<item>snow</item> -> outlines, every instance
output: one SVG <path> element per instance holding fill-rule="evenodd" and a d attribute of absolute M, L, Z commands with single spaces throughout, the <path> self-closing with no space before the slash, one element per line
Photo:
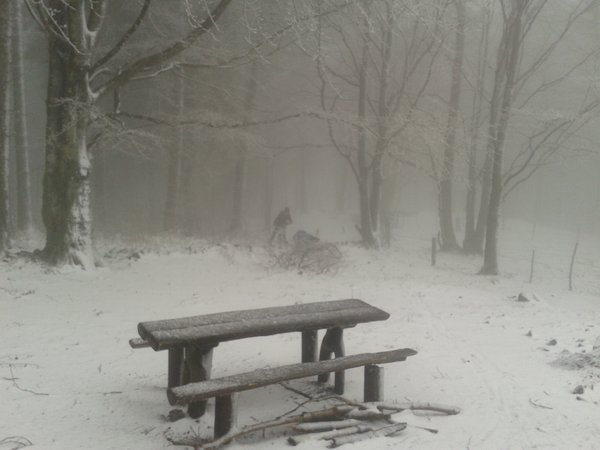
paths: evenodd
<path fill-rule="evenodd" d="M 574 241 L 572 233 L 538 228 L 533 242 L 524 224 L 513 223 L 504 231 L 501 240 L 501 277 L 476 276 L 481 258 L 449 254 L 439 255 L 437 267 L 429 266 L 430 237 L 416 232 L 400 234 L 393 248 L 372 253 L 349 244 L 341 247 L 345 263 L 332 274 L 301 274 L 272 266 L 265 250 L 258 246 L 211 245 L 199 241 L 136 246 L 136 252 L 110 251 L 103 267 L 91 273 L 71 268 L 52 270 L 16 258 L 0 262 L 0 320 L 2 347 L 0 354 L 0 441 L 12 435 L 30 440 L 36 449 L 175 449 L 165 438 L 187 433 L 211 436 L 211 411 L 198 422 L 188 418 L 172 423 L 164 419 L 171 409 L 165 396 L 166 352 L 130 348 L 127 341 L 136 335 L 137 322 L 242 309 L 357 297 L 392 314 L 387 321 L 359 325 L 344 334 L 348 354 L 411 347 L 420 353 L 402 362 L 385 365 L 385 397 L 388 402 L 432 402 L 461 407 L 461 413 L 452 417 L 405 411 L 393 417 L 410 424 L 398 437 L 374 439 L 347 447 L 365 449 L 394 448 L 442 449 L 597 448 L 600 434 L 599 354 L 592 348 L 600 333 L 600 243 L 597 237 L 582 236 L 574 272 L 574 291 L 568 291 L 568 268 Z M 223 343 L 214 350 L 213 375 L 224 376 L 259 368 L 298 362 L 300 347 L 297 333 Z M 240 393 L 240 426 L 277 417 L 307 400 L 277 385 Z M 283 435 L 269 435 L 231 445 L 232 449 L 288 448 Z M 346 398 L 362 399 L 362 368 L 348 371 Z M 528 284 L 530 256 L 536 246 L 536 264 L 533 284 Z M 298 448 L 325 448 L 325 443 L 304 442 Z M 516 302 L 520 292 L 528 294 L 529 302 Z M 415 426 L 439 429 L 434 435 Z M 584 394 L 571 393 L 580 384 Z"/>

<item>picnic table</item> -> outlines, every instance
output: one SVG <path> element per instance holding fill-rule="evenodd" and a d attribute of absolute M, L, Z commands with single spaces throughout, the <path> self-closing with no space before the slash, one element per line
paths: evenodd
<path fill-rule="evenodd" d="M 301 332 L 301 359 L 303 363 L 328 360 L 333 356 L 337 358 L 345 356 L 343 330 L 361 323 L 385 320 L 389 317 L 388 313 L 361 300 L 355 299 L 349 299 L 235 311 L 138 323 L 138 332 L 142 339 L 132 339 L 129 344 L 135 348 L 150 346 L 156 351 L 168 350 L 168 387 L 172 388 L 186 384 L 210 379 L 213 351 L 220 343 L 232 340 L 294 332 Z M 190 415 L 198 417 L 205 412 L 205 401 L 190 405 L 188 411 Z M 336 372 L 335 380 L 335 391 L 340 394 L 344 391 L 344 370 Z M 318 332 L 321 328 L 326 330 L 319 352 L 318 345 Z M 320 373 L 318 381 L 327 381 L 330 373 Z"/>
<path fill-rule="evenodd" d="M 361 323 L 385 320 L 390 317 L 388 313 L 358 299 L 348 299 L 219 313 L 138 323 L 139 338 L 130 339 L 130 344 L 132 348 L 151 347 L 156 351 L 168 350 L 168 382 L 167 397 L 171 405 L 188 405 L 188 414 L 195 419 L 205 413 L 207 400 L 215 397 L 214 426 L 214 438 L 223 436 L 235 428 L 238 393 L 285 381 L 317 375 L 319 382 L 327 382 L 331 372 L 335 372 L 334 392 L 342 395 L 344 391 L 345 370 L 357 367 L 364 366 L 364 402 L 383 401 L 383 368 L 378 365 L 402 361 L 418 353 L 414 349 L 406 348 L 346 356 L 343 339 L 343 330 Z M 258 368 L 249 372 L 211 379 L 213 349 L 223 342 L 238 339 L 279 334 L 290 332 L 301 332 L 301 362 L 278 367 Z M 321 328 L 326 330 L 319 350 L 318 333 Z"/>

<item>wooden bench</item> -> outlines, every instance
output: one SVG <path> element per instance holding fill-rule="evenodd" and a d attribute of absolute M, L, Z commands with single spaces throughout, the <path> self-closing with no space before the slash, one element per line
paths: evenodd
<path fill-rule="evenodd" d="M 348 299 L 286 306 L 245 310 L 139 323 L 137 328 L 141 338 L 130 339 L 131 348 L 152 347 L 155 351 L 168 350 L 168 387 L 172 388 L 186 383 L 202 381 L 210 378 L 213 350 L 219 343 L 231 340 L 293 332 L 300 332 L 302 337 L 301 362 L 311 362 L 344 356 L 343 330 L 362 323 L 389 319 L 389 314 L 358 299 Z M 190 403 L 188 411 L 192 417 L 200 417 L 205 411 L 205 402 Z M 335 390 L 339 393 L 343 393 L 344 385 L 344 371 L 340 370 L 336 372 Z M 327 329 L 321 344 L 320 352 L 318 352 L 318 329 Z M 322 373 L 319 377 L 319 381 L 327 381 L 329 373 Z"/>
<path fill-rule="evenodd" d="M 416 350 L 408 349 L 399 349 L 390 351 L 352 355 L 324 361 L 300 363 L 273 368 L 261 369 L 246 373 L 169 388 L 167 392 L 168 399 L 171 405 L 183 405 L 207 400 L 216 396 L 215 411 L 215 424 L 214 428 L 215 438 L 223 436 L 235 425 L 237 413 L 236 398 L 238 392 L 262 387 L 284 381 L 325 374 L 335 371 L 364 366 L 365 370 L 364 383 L 364 401 L 383 401 L 383 384 L 382 369 L 375 364 L 403 361 L 408 357 L 416 354 Z"/>

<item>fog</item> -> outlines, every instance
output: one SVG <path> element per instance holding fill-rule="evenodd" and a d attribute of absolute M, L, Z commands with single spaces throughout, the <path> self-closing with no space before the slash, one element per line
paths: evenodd
<path fill-rule="evenodd" d="M 500 220 L 511 219 L 574 231 L 597 233 L 600 228 L 600 160 L 598 153 L 598 45 L 600 34 L 597 5 L 590 1 L 539 1 L 525 7 L 515 73 L 503 107 L 493 96 L 506 86 L 507 58 L 501 50 L 516 2 L 434 0 L 430 2 L 340 2 L 248 1 L 232 3 L 209 31 L 186 50 L 133 78 L 89 107 L 87 145 L 91 162 L 92 233 L 98 237 L 176 234 L 219 240 L 266 241 L 276 214 L 286 205 L 299 220 L 294 226 L 318 234 L 332 223 L 348 232 L 338 237 L 380 247 L 389 244 L 402 221 L 426 212 L 433 219 L 426 232 L 437 235 L 441 183 L 446 179 L 450 186 L 452 223 L 459 247 L 464 241 L 468 187 L 474 192 L 473 221 L 477 218 L 484 184 L 492 182 L 484 162 L 494 154 L 494 111 L 507 111 L 506 131 L 496 152 L 503 151 Z M 48 67 L 47 37 L 24 9 L 23 60 L 25 69 L 26 107 L 34 222 L 42 233 L 42 180 L 45 168 Z M 129 62 L 180 40 L 215 3 L 153 2 L 140 26 L 97 76 L 98 81 L 128 67 Z M 142 2 L 111 2 L 93 54 L 96 59 L 116 44 L 137 17 Z M 16 177 L 10 177 L 13 230 L 17 208 Z M 376 242 L 370 242 L 365 229 L 365 209 L 372 209 L 370 224 Z M 451 102 L 454 66 L 460 76 L 455 106 Z M 464 7 L 463 30 L 458 26 L 458 5 Z M 382 225 L 390 229 L 391 237 L 382 238 Z M 451 151 L 453 161 L 448 167 L 445 150 Z M 459 34 L 465 39 L 461 48 L 456 47 Z"/>
<path fill-rule="evenodd" d="M 0 448 L 167 450 L 181 448 L 282 448 L 302 442 L 303 448 L 350 446 L 367 450 L 386 448 L 597 448 L 600 418 L 600 126 L 600 0 L 0 0 L 0 331 L 4 350 L 0 356 Z"/>

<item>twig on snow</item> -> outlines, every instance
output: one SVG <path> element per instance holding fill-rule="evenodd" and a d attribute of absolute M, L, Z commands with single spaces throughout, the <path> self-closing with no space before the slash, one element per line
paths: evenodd
<path fill-rule="evenodd" d="M 0 440 L 0 446 L 7 444 L 16 444 L 16 446 L 12 447 L 11 446 L 11 450 L 15 450 L 34 445 L 31 441 L 24 437 L 20 436 L 10 436 Z"/>
<path fill-rule="evenodd" d="M 546 409 L 553 409 L 552 407 L 540 404 L 531 399 L 529 399 L 529 401 L 533 406 Z"/>
<path fill-rule="evenodd" d="M 12 364 L 8 365 L 11 376 L 10 381 L 12 381 L 13 386 L 17 388 L 18 390 L 36 395 L 42 396 L 46 396 L 50 395 L 47 393 L 43 393 L 20 387 L 16 380 L 19 379 L 15 377 L 13 370 Z"/>

